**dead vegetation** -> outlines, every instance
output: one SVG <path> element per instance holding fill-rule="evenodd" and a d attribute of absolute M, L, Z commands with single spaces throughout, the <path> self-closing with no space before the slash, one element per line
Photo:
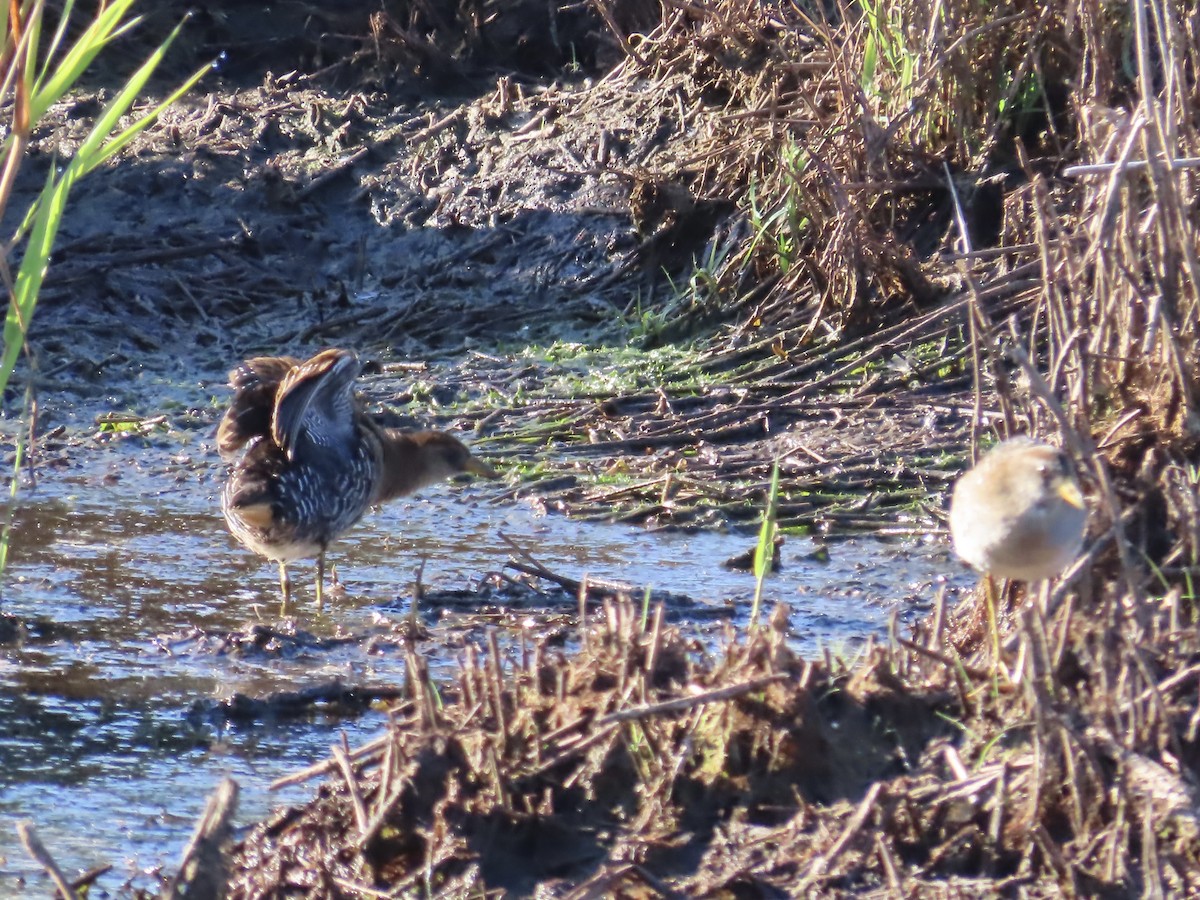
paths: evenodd
<path fill-rule="evenodd" d="M 925 626 L 912 638 L 870 647 L 855 662 L 800 660 L 786 648 L 786 612 L 777 609 L 770 626 L 709 653 L 627 601 L 611 601 L 573 654 L 532 643 L 503 656 L 494 641 L 465 653 L 458 684 L 434 686 L 414 653 L 405 695 L 386 734 L 359 750 L 343 749 L 299 777 L 329 776 L 310 805 L 281 812 L 253 829 L 234 851 L 231 896 L 474 895 L 481 891 L 558 896 L 939 896 L 1018 891 L 1025 896 L 1161 894 L 1180 897 L 1200 889 L 1196 799 L 1179 755 L 1195 726 L 1196 639 L 1150 634 L 1134 649 L 1079 616 L 1046 621 L 1029 611 L 1015 628 L 1020 660 L 1010 675 L 989 674 L 987 652 L 960 658 L 939 625 Z M 1177 597 L 1156 608 L 1164 621 L 1185 611 Z M 1144 658 L 1144 648 L 1170 646 L 1171 657 Z M 1124 741 L 1113 729 L 1126 722 Z"/>
<path fill-rule="evenodd" d="M 964 465 L 957 452 L 983 424 L 1040 431 L 1057 424 L 1023 384 L 1007 349 L 1021 346 L 1066 406 L 1074 431 L 1093 436 L 1122 475 L 1112 486 L 1146 532 L 1134 541 L 1158 562 L 1179 565 L 1170 535 L 1188 535 L 1188 559 L 1195 559 L 1194 492 L 1185 475 L 1193 447 L 1196 260 L 1195 24 L 1176 3 L 1153 8 L 1144 22 L 1085 3 L 984 12 L 971 3 L 896 6 L 844 5 L 821 14 L 787 6 L 668 3 L 661 26 L 644 36 L 624 36 L 631 50 L 624 62 L 555 117 L 572 123 L 595 104 L 635 112 L 653 97 L 671 140 L 609 164 L 634 181 L 630 202 L 643 239 L 623 271 L 681 271 L 669 296 L 638 301 L 656 312 L 643 342 L 679 340 L 717 327 L 719 336 L 704 365 L 734 381 L 736 392 L 658 389 L 596 402 L 549 403 L 533 414 L 569 459 L 607 450 L 629 450 L 638 490 L 606 493 L 554 482 L 551 501 L 576 511 L 598 511 L 615 498 L 632 520 L 681 524 L 737 515 L 766 488 L 766 457 L 779 457 L 796 495 L 791 524 L 834 529 L 912 513 L 907 487 L 937 488 Z M 901 424 L 873 447 L 843 437 L 879 429 L 879 418 Z M 1166 507 L 1173 524 L 1155 535 L 1139 511 Z M 500 413 L 487 422 L 507 434 L 528 423 Z M 999 406 L 972 397 L 975 386 L 1000 392 Z M 732 197 L 736 210 L 711 220 Z M 1152 160 L 1123 169 L 1116 161 Z"/>
<path fill-rule="evenodd" d="M 237 848 L 236 896 L 420 893 L 572 896 L 1019 895 L 1187 896 L 1200 891 L 1198 757 L 1200 651 L 1191 581 L 1197 561 L 1196 417 L 1198 58 L 1195 16 L 1177 2 L 1112 8 L 1084 2 L 982 9 L 971 3 L 832 6 L 670 2 L 657 29 L 617 35 L 627 56 L 579 104 L 624 91 L 654 98 L 678 139 L 629 170 L 641 261 L 670 268 L 670 253 L 694 254 L 688 289 L 671 297 L 666 337 L 724 322 L 709 366 L 736 373 L 737 397 L 717 414 L 700 399 L 672 430 L 673 398 L 661 392 L 574 410 L 563 434 L 596 429 L 600 448 L 644 450 L 690 442 L 761 415 L 800 429 L 808 408 L 871 410 L 877 398 L 929 407 L 936 394 L 961 427 L 946 439 L 973 443 L 984 425 L 1062 435 L 1095 497 L 1090 554 L 1051 595 L 1012 598 L 997 659 L 973 609 L 944 611 L 851 662 L 797 660 L 785 647 L 781 619 L 709 655 L 616 601 L 570 657 L 531 646 L 507 661 L 493 647 L 465 657 L 460 684 L 435 696 L 414 656 L 406 706 L 385 737 L 356 755 L 337 753 L 316 801 L 261 825 Z M 683 231 L 700 209 L 734 201 L 705 248 Z M 869 366 L 925 344 L 936 349 L 923 369 Z M 647 496 L 668 498 L 668 484 L 646 481 Z"/>
<path fill-rule="evenodd" d="M 774 628 L 711 659 L 656 615 L 647 622 L 629 600 L 606 603 L 601 626 L 581 636 L 581 648 L 570 655 L 533 643 L 506 663 L 493 640 L 481 654 L 468 649 L 457 685 L 435 688 L 413 655 L 407 698 L 383 739 L 306 774 L 332 769 L 334 777 L 307 809 L 289 811 L 256 828 L 237 850 L 232 896 L 319 895 L 379 889 L 459 896 L 497 888 L 521 897 L 541 888 L 559 895 L 695 895 L 742 885 L 787 887 L 822 855 L 817 835 L 829 808 L 849 810 L 873 780 L 899 770 L 903 759 L 920 757 L 936 734 L 952 730 L 927 713 L 952 697 L 941 690 L 896 704 L 880 700 L 892 691 L 875 683 L 856 683 L 796 658 L 786 648 L 782 610 Z M 909 728 L 909 702 L 927 708 L 919 720 L 934 733 Z M 812 884 L 844 877 L 832 857 Z M 834 752 L 843 739 L 857 751 Z M 803 856 L 790 850 L 807 843 Z"/>

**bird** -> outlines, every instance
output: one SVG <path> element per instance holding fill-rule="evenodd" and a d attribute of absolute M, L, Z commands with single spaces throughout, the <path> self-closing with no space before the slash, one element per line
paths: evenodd
<path fill-rule="evenodd" d="M 408 431 L 379 425 L 365 410 L 354 389 L 363 365 L 353 351 L 335 348 L 322 351 L 304 361 L 286 355 L 248 358 L 228 374 L 234 395 L 217 431 L 218 451 L 232 466 L 222 491 L 222 513 L 233 536 L 256 554 L 278 562 L 284 615 L 289 609 L 292 592 L 287 563 L 316 556 L 316 602 L 322 609 L 326 553 L 331 543 L 357 523 L 368 509 L 463 472 L 493 478 L 499 474 L 455 437 L 443 431 Z"/>
<path fill-rule="evenodd" d="M 1075 558 L 1081 549 L 1088 514 L 1080 488 L 1065 454 L 1056 447 L 1020 436 L 999 443 L 955 482 L 950 509 L 950 528 L 956 553 L 976 570 L 996 577 L 1031 582 L 1058 576 Z"/>
<path fill-rule="evenodd" d="M 1030 582 L 1042 581 L 1057 576 L 1075 559 L 1081 548 L 1088 515 L 1080 488 L 1065 452 L 1053 446 L 1021 436 L 1000 442 L 958 479 L 953 489 L 949 519 L 953 543 L 958 556 L 983 574 L 984 596 L 995 665 L 999 665 L 1001 652 L 996 613 L 997 601 L 995 577 Z"/>

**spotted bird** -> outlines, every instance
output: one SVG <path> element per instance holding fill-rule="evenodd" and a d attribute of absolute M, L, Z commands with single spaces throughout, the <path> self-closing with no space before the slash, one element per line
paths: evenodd
<path fill-rule="evenodd" d="M 235 394 L 217 432 L 220 454 L 234 464 L 221 496 L 224 516 L 233 536 L 255 553 L 278 562 L 285 613 L 292 597 L 287 562 L 316 556 L 316 595 L 318 608 L 322 607 L 325 557 L 329 545 L 358 521 L 369 507 L 413 493 L 425 486 L 464 472 L 497 478 L 497 473 L 452 435 L 437 431 L 406 431 L 381 426 L 365 412 L 353 389 L 363 366 L 353 351 L 330 348 L 303 362 L 291 357 L 260 357 L 246 360 L 229 374 Z"/>

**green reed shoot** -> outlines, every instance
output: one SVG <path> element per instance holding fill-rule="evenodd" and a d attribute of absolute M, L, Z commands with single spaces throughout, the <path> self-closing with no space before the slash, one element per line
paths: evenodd
<path fill-rule="evenodd" d="M 146 89 L 147 83 L 182 28 L 181 22 L 125 83 L 96 120 L 91 131 L 64 167 L 51 167 L 41 193 L 31 205 L 9 246 L 25 243 L 24 255 L 14 280 L 5 279 L 10 294 L 0 358 L 0 391 L 6 386 L 24 343 L 73 183 L 111 158 L 157 119 L 158 115 L 197 82 L 208 66 L 197 71 L 165 99 L 121 128 L 121 121 Z M 47 111 L 74 87 L 96 55 L 140 20 L 125 18 L 134 0 L 117 0 L 101 10 L 73 44 L 56 58 L 38 60 L 37 38 L 41 29 L 42 4 L 33 4 L 28 21 L 3 15 L 7 27 L 4 55 L 9 70 L 2 73 L 4 86 L 13 96 L 13 129 L 1 152 L 4 177 L 0 184 L 0 213 L 8 203 L 15 171 L 19 168 L 29 137 Z M 65 31 L 61 26 L 48 47 L 48 55 L 54 58 L 59 50 Z M 74 5 L 68 1 L 63 13 L 64 21 Z"/>
<path fill-rule="evenodd" d="M 908 46 L 899 9 L 893 5 L 871 0 L 858 0 L 868 27 L 860 83 L 867 96 L 886 97 L 890 96 L 901 104 L 907 103 L 916 81 L 917 56 Z M 886 72 L 893 83 L 887 86 L 880 76 Z"/>
<path fill-rule="evenodd" d="M 758 626 L 763 585 L 767 574 L 771 571 L 774 558 L 775 539 L 778 531 L 777 520 L 777 513 L 779 482 L 779 465 L 776 461 L 773 466 L 767 497 L 767 502 L 763 515 L 753 562 L 753 570 L 756 580 L 756 584 L 750 617 L 750 629 L 754 631 Z"/>
<path fill-rule="evenodd" d="M 70 191 L 75 182 L 110 159 L 157 119 L 161 112 L 189 90 L 209 67 L 199 69 L 171 94 L 147 111 L 134 114 L 131 124 L 121 123 L 147 87 L 150 78 L 183 26 L 181 22 L 116 92 L 70 160 L 50 166 L 42 190 L 26 211 L 12 237 L 0 250 L 0 280 L 8 296 L 0 358 L 0 393 L 6 388 L 26 340 Z M 134 0 L 117 0 L 101 6 L 92 19 L 68 46 L 68 24 L 75 6 L 74 0 L 64 3 L 54 34 L 43 48 L 40 43 L 45 5 L 41 0 L 22 4 L 0 4 L 0 32 L 5 37 L 0 52 L 0 108 L 11 116 L 6 138 L 0 146 L 0 216 L 4 215 L 32 134 L 51 108 L 72 90 L 96 57 L 141 20 L 128 15 Z M 9 527 L 0 528 L 0 573 L 6 560 Z M 13 471 L 9 502 L 9 522 L 18 482 L 19 460 Z M 24 250 L 15 277 L 8 262 L 16 248 Z"/>

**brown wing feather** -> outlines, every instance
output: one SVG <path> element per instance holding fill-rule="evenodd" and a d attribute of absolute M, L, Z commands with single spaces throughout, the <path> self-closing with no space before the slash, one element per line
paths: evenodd
<path fill-rule="evenodd" d="M 284 357 L 259 357 L 248 359 L 229 373 L 230 384 L 235 390 L 235 395 L 219 426 L 217 437 L 219 450 L 222 456 L 227 458 L 234 455 L 252 440 L 269 434 L 278 388 L 289 372 L 301 364 L 296 358 Z"/>

